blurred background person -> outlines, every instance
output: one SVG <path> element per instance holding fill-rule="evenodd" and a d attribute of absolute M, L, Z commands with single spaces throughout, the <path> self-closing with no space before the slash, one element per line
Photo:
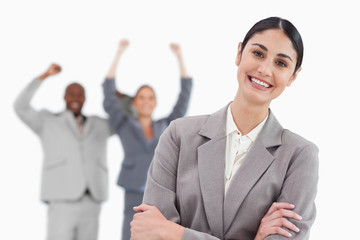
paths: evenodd
<path fill-rule="evenodd" d="M 19 118 L 35 132 L 40 138 L 44 155 L 42 174 L 41 200 L 48 204 L 48 217 L 47 240 L 96 240 L 98 232 L 98 222 L 102 202 L 108 199 L 108 175 L 106 155 L 107 139 L 112 133 L 108 120 L 95 116 L 84 116 L 81 111 L 85 100 L 85 91 L 83 86 L 78 83 L 73 83 L 67 86 L 64 97 L 66 109 L 59 113 L 53 113 L 46 110 L 37 111 L 29 104 L 38 89 L 49 76 L 55 75 L 61 72 L 61 66 L 52 63 L 45 73 L 33 80 L 20 94 L 15 101 L 14 108 Z"/>
<path fill-rule="evenodd" d="M 125 154 L 118 179 L 117 184 L 125 189 L 124 212 L 124 217 L 122 231 L 122 239 L 126 240 L 130 239 L 130 225 L 134 212 L 133 207 L 141 203 L 145 187 L 148 168 L 153 157 L 155 148 L 162 133 L 172 120 L 185 116 L 188 107 L 192 85 L 192 79 L 188 75 L 185 68 L 181 52 L 180 46 L 176 44 L 170 44 L 170 48 L 177 58 L 179 64 L 181 81 L 181 90 L 177 102 L 169 116 L 158 120 L 152 120 L 152 114 L 157 104 L 155 93 L 152 87 L 148 85 L 144 85 L 140 87 L 131 101 L 133 109 L 130 113 L 125 113 L 119 102 L 116 92 L 115 75 L 120 57 L 129 44 L 128 40 L 124 39 L 120 41 L 117 52 L 106 78 L 104 85 L 104 109 L 109 114 L 110 124 L 119 136 Z"/>

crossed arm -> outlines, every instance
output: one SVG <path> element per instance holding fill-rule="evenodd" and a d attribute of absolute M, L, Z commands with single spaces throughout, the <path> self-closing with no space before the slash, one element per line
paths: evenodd
<path fill-rule="evenodd" d="M 143 200 L 148 203 L 155 203 L 154 206 L 143 204 L 134 208 L 138 213 L 135 214 L 131 223 L 131 228 L 132 240 L 154 239 L 193 239 L 214 240 L 219 239 L 211 235 L 186 228 L 180 225 L 180 214 L 175 206 L 177 173 L 176 169 L 177 163 L 175 159 L 179 158 L 179 148 L 181 147 L 176 141 L 176 136 L 172 133 L 175 124 L 171 124 L 169 128 L 164 133 L 161 138 L 148 174 L 147 189 Z M 265 239 L 271 235 L 276 236 L 291 237 L 290 231 L 297 233 L 301 230 L 290 220 L 297 220 L 300 225 L 302 217 L 293 210 L 295 205 L 285 202 L 274 202 L 263 217 L 259 226 L 254 240 L 261 240 Z M 159 209 L 166 209 L 167 212 L 163 214 Z M 147 191 L 152 192 L 147 195 Z"/>
<path fill-rule="evenodd" d="M 156 207 L 145 204 L 140 204 L 142 205 L 134 207 L 134 210 L 138 212 L 134 216 L 133 220 L 131 223 L 131 233 L 132 235 L 131 240 L 155 239 L 181 240 L 185 231 L 185 227 L 166 219 Z M 291 237 L 290 233 L 282 227 L 289 229 L 295 232 L 300 231 L 295 225 L 285 218 L 292 218 L 301 221 L 301 216 L 291 210 L 296 206 L 285 202 L 274 202 L 262 220 L 256 236 L 254 240 L 262 240 L 266 237 L 272 234 L 278 234 L 287 237 Z M 203 239 L 218 239 L 212 236 L 211 235 Z"/>

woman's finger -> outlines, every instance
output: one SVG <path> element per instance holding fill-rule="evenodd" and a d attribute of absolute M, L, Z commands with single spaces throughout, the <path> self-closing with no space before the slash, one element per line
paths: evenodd
<path fill-rule="evenodd" d="M 295 212 L 291 210 L 284 209 L 281 209 L 277 210 L 263 218 L 266 221 L 270 221 L 279 218 L 284 218 L 284 217 L 288 218 L 292 218 L 296 220 L 301 221 L 302 219 L 302 217 L 298 214 Z"/>
<path fill-rule="evenodd" d="M 285 218 L 279 218 L 274 220 L 270 222 L 269 221 L 269 226 L 272 227 L 284 227 L 295 232 L 299 232 L 300 230 L 297 226 Z"/>
<path fill-rule="evenodd" d="M 269 229 L 269 234 L 267 235 L 276 234 L 281 235 L 289 238 L 293 235 L 292 234 L 284 229 L 280 227 L 274 227 Z"/>
<path fill-rule="evenodd" d="M 296 205 L 285 202 L 273 202 L 273 203 L 269 209 L 266 215 L 269 215 L 276 211 L 280 209 L 294 209 Z"/>
<path fill-rule="evenodd" d="M 141 212 L 143 212 L 151 209 L 155 207 L 145 204 L 141 204 L 141 205 L 133 207 L 134 211 Z"/>

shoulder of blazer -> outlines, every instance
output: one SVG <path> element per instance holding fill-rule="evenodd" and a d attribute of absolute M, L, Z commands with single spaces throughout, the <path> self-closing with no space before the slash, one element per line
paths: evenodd
<path fill-rule="evenodd" d="M 72 113 L 68 110 L 64 110 L 62 111 L 57 113 L 53 113 L 54 116 L 59 117 L 64 117 L 64 118 L 72 116 Z"/>
<path fill-rule="evenodd" d="M 177 119 L 172 121 L 169 126 L 169 127 L 173 127 L 176 128 L 176 132 L 183 133 L 185 134 L 191 132 L 195 132 L 199 133 L 202 128 L 207 121 L 210 116 L 211 115 L 199 115 L 197 116 L 188 116 L 180 118 Z"/>
<path fill-rule="evenodd" d="M 207 115 L 191 116 L 180 118 L 173 121 L 173 124 L 176 125 L 177 132 L 186 133 L 192 132 L 196 131 L 199 135 L 210 139 L 224 137 L 225 133 L 226 113 L 228 105 L 212 114 Z"/>
<path fill-rule="evenodd" d="M 315 149 L 318 150 L 318 147 L 314 143 L 299 135 L 287 129 L 284 129 L 282 133 L 282 139 L 283 145 L 290 145 L 295 147 L 296 148 L 302 149 L 302 148 L 310 146 Z"/>
<path fill-rule="evenodd" d="M 49 120 L 47 119 L 62 117 L 62 112 L 55 112 L 55 113 L 50 111 L 46 109 L 41 109 L 39 112 L 39 113 L 44 120 Z"/>
<path fill-rule="evenodd" d="M 281 146 L 284 148 L 296 150 L 297 149 L 303 149 L 304 147 L 311 146 L 316 149 L 317 148 L 315 144 L 309 141 L 303 137 L 287 129 L 284 129 L 278 121 L 270 109 L 269 111 L 269 115 L 268 119 L 258 137 L 264 144 L 264 146 L 268 148 L 271 147 Z"/>
<path fill-rule="evenodd" d="M 179 127 L 185 127 L 189 128 L 189 124 L 192 127 L 199 126 L 203 126 L 204 124 L 210 116 L 211 115 L 198 115 L 196 116 L 188 116 L 180 118 L 177 119 L 172 121 L 172 124 L 176 124 Z"/>
<path fill-rule="evenodd" d="M 89 120 L 99 122 L 108 122 L 108 120 L 109 119 L 105 118 L 99 116 L 94 115 L 90 116 L 86 116 L 86 119 Z"/>

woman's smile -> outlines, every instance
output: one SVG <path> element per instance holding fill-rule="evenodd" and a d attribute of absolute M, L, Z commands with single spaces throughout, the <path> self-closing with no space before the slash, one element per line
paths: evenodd
<path fill-rule="evenodd" d="M 297 54 L 288 37 L 280 29 L 271 29 L 255 34 L 248 42 L 241 51 L 242 44 L 239 45 L 236 63 L 238 67 L 238 74 L 237 74 L 239 86 L 238 97 L 244 100 L 255 104 L 264 106 L 264 110 L 268 108 L 272 100 L 278 97 L 288 85 L 289 87 L 296 77 L 296 73 L 294 74 L 295 65 L 296 63 L 289 59 L 296 59 Z"/>
<path fill-rule="evenodd" d="M 248 78 L 250 85 L 257 89 L 264 91 L 266 91 L 270 90 L 273 86 L 269 83 L 265 81 L 255 77 L 248 75 Z"/>

